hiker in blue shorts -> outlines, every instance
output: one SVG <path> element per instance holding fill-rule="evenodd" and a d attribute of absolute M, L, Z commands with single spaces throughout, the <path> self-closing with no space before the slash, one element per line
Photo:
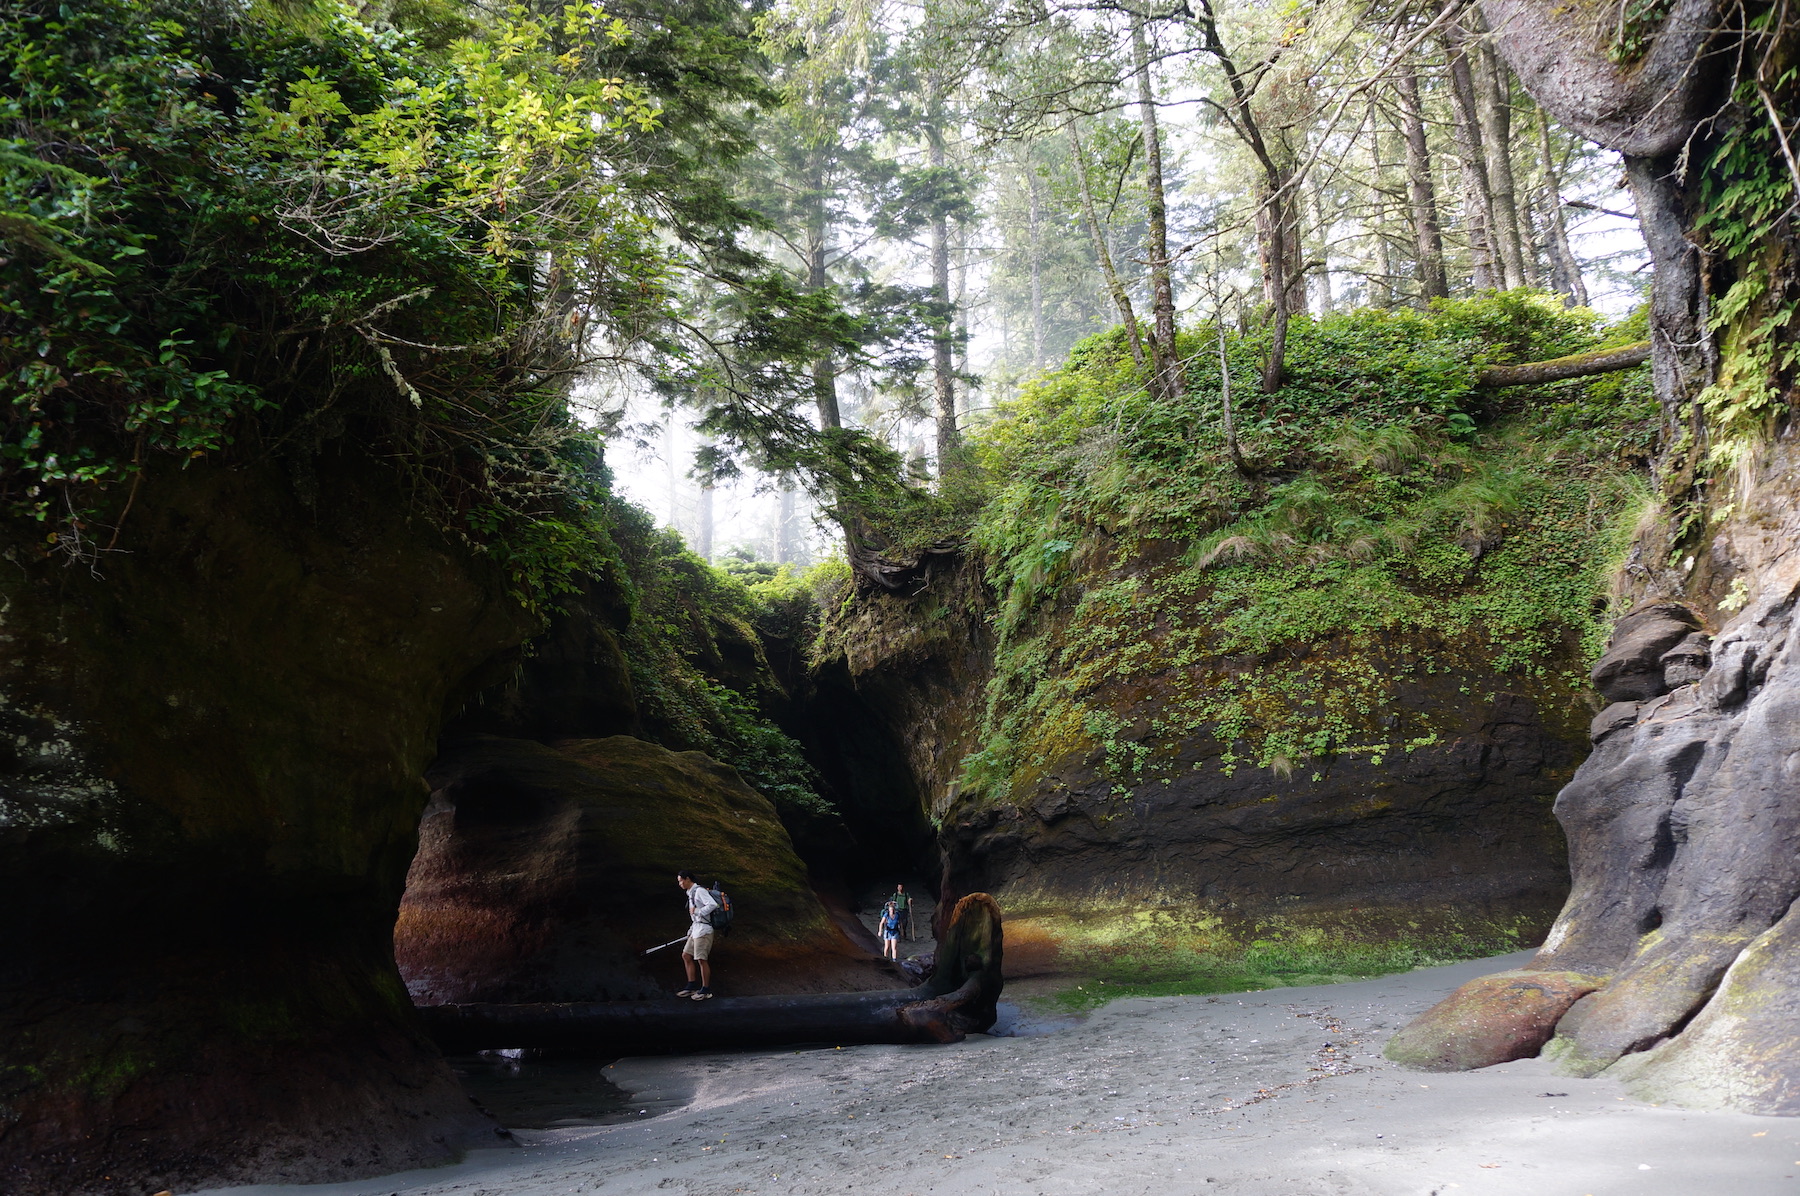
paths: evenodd
<path fill-rule="evenodd" d="M 883 946 L 884 957 L 898 961 L 897 946 L 901 931 L 901 918 L 893 903 L 889 902 L 884 908 L 878 927 Z"/>

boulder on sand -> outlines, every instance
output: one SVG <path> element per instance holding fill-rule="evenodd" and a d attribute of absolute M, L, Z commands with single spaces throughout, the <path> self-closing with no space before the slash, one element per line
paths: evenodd
<path fill-rule="evenodd" d="M 1576 972 L 1513 970 L 1485 976 L 1469 982 L 1397 1033 L 1388 1043 L 1383 1054 L 1392 1061 L 1416 1070 L 1444 1072 L 1470 1070 L 1537 1055 L 1554 1033 L 1557 1023 L 1574 1002 L 1603 986 L 1604 978 Z"/>

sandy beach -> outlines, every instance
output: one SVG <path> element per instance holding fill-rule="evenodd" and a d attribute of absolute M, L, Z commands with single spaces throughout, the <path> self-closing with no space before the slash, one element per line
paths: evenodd
<path fill-rule="evenodd" d="M 1523 953 L 1356 983 L 1227 995 L 1120 1000 L 1057 1030 L 1022 1018 L 1018 1037 L 980 1036 L 943 1048 L 882 1046 L 622 1060 L 604 1074 L 635 1097 L 632 1123 L 517 1133 L 518 1147 L 477 1151 L 459 1165 L 344 1184 L 213 1189 L 211 1196 L 560 1196 L 577 1193 L 806 1194 L 1057 1196 L 1186 1192 L 1581 1196 L 1788 1193 L 1800 1189 L 1800 1121 L 1654 1107 L 1626 1098 L 1612 1081 L 1558 1077 L 1536 1059 L 1463 1075 L 1404 1072 L 1379 1056 L 1389 1034 L 1465 980 L 1527 959 Z"/>

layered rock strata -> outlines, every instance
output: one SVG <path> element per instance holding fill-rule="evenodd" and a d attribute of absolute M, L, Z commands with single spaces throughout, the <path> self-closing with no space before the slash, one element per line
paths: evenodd
<path fill-rule="evenodd" d="M 1608 705 L 1593 722 L 1594 751 L 1559 797 L 1556 811 L 1569 835 L 1574 889 L 1529 971 L 1593 975 L 1599 988 L 1563 1010 L 1542 1010 L 1547 1052 L 1571 1075 L 1615 1074 L 1646 1098 L 1767 1113 L 1800 1114 L 1793 1078 L 1800 1061 L 1800 1006 L 1794 1002 L 1794 903 L 1800 895 L 1800 618 L 1800 500 L 1792 484 L 1797 453 L 1790 441 L 1767 450 L 1757 484 L 1740 493 L 1739 515 L 1717 528 L 1702 569 L 1690 564 L 1689 601 L 1647 601 L 1623 618 L 1592 679 Z M 1433 1049 L 1429 1021 L 1480 1020 L 1478 981 L 1396 1039 L 1395 1058 Z M 1463 1066 L 1484 1066 L 1516 1055 L 1465 1056 Z"/>

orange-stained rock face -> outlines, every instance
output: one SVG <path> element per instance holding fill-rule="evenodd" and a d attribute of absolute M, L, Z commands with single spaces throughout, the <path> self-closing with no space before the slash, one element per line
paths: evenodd
<path fill-rule="evenodd" d="M 1418 1070 L 1443 1072 L 1469 1070 L 1536 1056 L 1552 1036 L 1559 1021 L 1575 1002 L 1605 984 L 1601 977 L 1571 972 L 1514 970 L 1482 977 L 1466 984 L 1396 1034 L 1383 1052 L 1390 1060 Z"/>
<path fill-rule="evenodd" d="M 678 946 L 644 958 L 642 951 L 685 934 L 688 921 L 675 873 L 693 869 L 705 884 L 721 884 L 737 910 L 736 922 L 714 947 L 715 988 L 729 995 L 889 987 L 895 980 L 848 940 L 821 904 L 773 806 L 727 767 L 698 752 L 677 753 L 628 735 L 547 745 L 525 740 L 476 736 L 449 749 L 427 774 L 435 794 L 423 822 L 395 936 L 397 959 L 416 1003 L 628 1000 L 676 988 L 682 975 Z"/>

